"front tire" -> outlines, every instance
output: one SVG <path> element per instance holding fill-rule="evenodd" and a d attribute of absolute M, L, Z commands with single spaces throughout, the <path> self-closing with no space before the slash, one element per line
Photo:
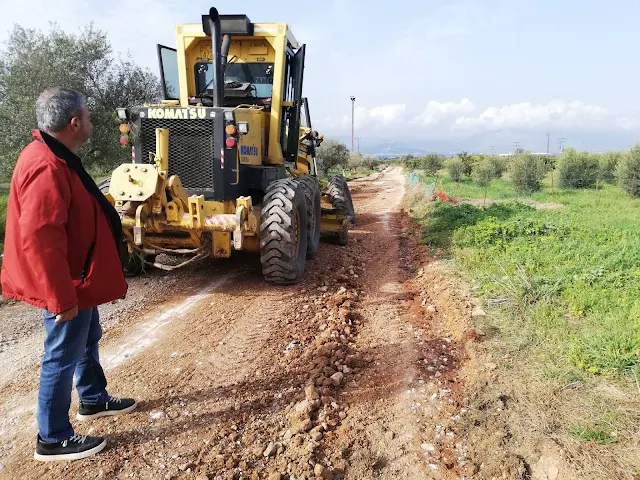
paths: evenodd
<path fill-rule="evenodd" d="M 120 256 L 123 269 L 126 274 L 132 276 L 137 276 L 141 274 L 144 269 L 144 265 L 141 257 L 136 252 L 131 249 L 124 239 L 120 249 Z"/>
<path fill-rule="evenodd" d="M 307 212 L 304 186 L 292 179 L 283 179 L 272 182 L 268 187 L 263 202 L 261 213 L 260 238 L 262 271 L 266 281 L 273 284 L 286 285 L 295 284 L 301 279 L 306 266 L 307 244 Z"/>

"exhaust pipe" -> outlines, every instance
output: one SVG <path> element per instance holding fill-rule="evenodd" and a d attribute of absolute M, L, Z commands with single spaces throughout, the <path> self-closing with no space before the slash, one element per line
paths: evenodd
<path fill-rule="evenodd" d="M 209 19 L 212 42 L 212 47 L 213 89 L 213 107 L 222 107 L 224 104 L 224 71 L 222 65 L 222 56 L 221 33 L 220 17 L 216 7 L 211 7 L 209 13 Z M 229 45 L 227 45 L 227 52 L 228 54 Z M 226 53 L 225 55 L 225 65 L 226 63 Z M 230 39 L 228 43 L 230 44 Z"/>
<path fill-rule="evenodd" d="M 222 37 L 221 54 L 222 71 L 223 83 L 224 86 L 224 73 L 226 72 L 226 68 L 228 61 L 228 53 L 230 48 L 231 42 L 231 35 L 226 34 Z"/>

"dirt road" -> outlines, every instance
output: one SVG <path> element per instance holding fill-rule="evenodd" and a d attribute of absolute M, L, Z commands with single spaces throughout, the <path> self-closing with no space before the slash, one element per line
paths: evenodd
<path fill-rule="evenodd" d="M 417 478 L 456 478 L 473 473 L 474 466 L 466 459 L 464 442 L 457 437 L 456 424 L 466 415 L 462 364 L 469 306 L 456 303 L 438 289 L 424 287 L 433 280 L 406 219 L 399 211 L 405 183 L 401 170 L 391 169 L 351 184 L 357 215 L 347 248 L 323 242 L 318 256 L 309 262 L 304 282 L 292 287 L 277 287 L 264 284 L 257 257 L 238 255 L 228 261 L 205 264 L 179 273 L 146 275 L 131 283 L 132 298 L 101 309 L 106 326 L 100 350 L 107 373 L 110 394 L 139 398 L 139 408 L 127 416 L 80 424 L 72 420 L 78 432 L 107 435 L 108 449 L 93 458 L 73 463 L 41 464 L 32 460 L 35 435 L 35 405 L 42 335 L 36 311 L 13 305 L 0 308 L 2 341 L 0 355 L 0 478 L 191 478 L 204 479 Z"/>

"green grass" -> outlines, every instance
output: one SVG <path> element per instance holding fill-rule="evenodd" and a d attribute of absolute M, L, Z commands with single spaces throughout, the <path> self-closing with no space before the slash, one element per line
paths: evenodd
<path fill-rule="evenodd" d="M 484 199 L 484 189 L 475 183 L 472 179 L 465 176 L 458 184 L 449 179 L 446 172 L 442 172 L 436 177 L 432 176 L 424 177 L 424 182 L 441 182 L 448 195 L 452 197 Z M 493 181 L 488 189 L 488 198 L 501 200 L 515 198 L 517 197 L 517 193 L 511 184 L 503 179 Z"/>
<path fill-rule="evenodd" d="M 559 209 L 539 209 L 523 204 L 506 179 L 493 181 L 489 191 L 490 199 L 506 201 L 482 207 L 469 204 L 435 203 L 421 220 L 424 226 L 424 241 L 434 247 L 447 248 L 481 288 L 481 293 L 487 298 L 508 297 L 513 306 L 526 315 L 522 320 L 541 342 L 550 338 L 562 345 L 562 360 L 594 373 L 615 371 L 621 373 L 638 365 L 640 346 L 640 222 L 640 200 L 629 198 L 619 187 L 607 185 L 600 191 L 598 204 L 594 206 L 595 190 L 556 190 L 555 202 L 564 205 Z M 460 198 L 484 198 L 484 191 L 466 179 L 460 185 Z M 547 203 L 554 202 L 548 177 L 542 190 L 530 196 L 528 200 Z M 455 195 L 456 184 L 444 180 L 444 188 L 451 197 Z"/>
<path fill-rule="evenodd" d="M 488 333 L 487 352 L 501 359 L 505 369 L 503 377 L 519 392 L 523 411 L 543 411 L 552 402 L 554 413 L 545 421 L 557 432 L 577 441 L 609 446 L 611 455 L 621 462 L 640 466 L 640 458 L 627 456 L 624 438 L 631 438 L 640 426 L 640 298 L 640 199 L 632 199 L 616 185 L 600 186 L 597 202 L 594 189 L 574 190 L 551 189 L 551 177 L 544 178 L 542 190 L 529 196 L 519 196 L 506 178 L 494 180 L 488 190 L 487 205 L 483 206 L 484 190 L 465 178 L 459 186 L 442 175 L 438 179 L 448 196 L 458 202 L 420 202 L 420 196 L 410 191 L 414 219 L 422 226 L 423 242 L 432 247 L 434 255 L 451 259 L 456 271 L 472 286 L 489 314 L 487 318 L 477 321 L 479 328 Z M 436 178 L 421 176 L 423 185 L 433 184 Z"/>
<path fill-rule="evenodd" d="M 602 445 L 610 444 L 616 442 L 616 438 L 602 430 L 596 429 L 596 430 L 588 428 L 572 428 L 569 433 L 582 441 L 587 442 L 595 442 Z"/>

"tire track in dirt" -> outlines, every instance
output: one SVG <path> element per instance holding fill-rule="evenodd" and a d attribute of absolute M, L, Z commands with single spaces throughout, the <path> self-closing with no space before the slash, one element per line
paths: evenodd
<path fill-rule="evenodd" d="M 437 282 L 422 274 L 429 259 L 418 246 L 418 237 L 412 234 L 410 220 L 401 212 L 404 178 L 400 170 L 394 170 L 361 191 L 361 196 L 367 198 L 364 209 L 369 215 L 361 216 L 357 226 L 365 233 L 360 247 L 368 261 L 363 283 L 365 291 L 357 313 L 364 321 L 356 342 L 356 349 L 374 360 L 343 393 L 343 399 L 350 406 L 348 415 L 336 433 L 336 441 L 326 447 L 333 457 L 341 457 L 347 466 L 345 478 L 422 479 L 459 478 L 469 472 L 464 442 L 457 437 L 457 425 L 465 411 L 464 388 L 460 368 L 465 357 L 464 336 L 468 328 L 468 315 L 455 301 L 441 302 L 427 293 Z M 380 188 L 377 195 L 368 194 L 367 189 Z"/>

